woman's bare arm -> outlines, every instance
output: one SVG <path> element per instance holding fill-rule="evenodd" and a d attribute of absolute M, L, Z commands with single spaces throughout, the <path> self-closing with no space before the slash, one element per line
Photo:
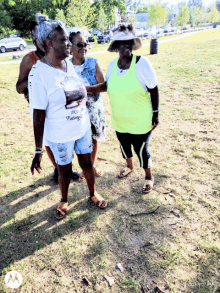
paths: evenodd
<path fill-rule="evenodd" d="M 43 110 L 34 109 L 33 117 L 33 121 L 34 131 L 35 141 L 36 149 L 42 149 L 43 139 L 44 128 L 44 124 L 45 120 L 46 112 L 47 111 Z M 39 174 L 41 169 L 40 163 L 42 158 L 42 154 L 35 154 L 35 156 L 32 162 L 31 168 L 32 176 L 34 173 L 34 169 L 36 169 Z"/>
<path fill-rule="evenodd" d="M 19 94 L 24 94 L 26 89 L 28 88 L 28 76 L 30 71 L 32 67 L 32 64 L 31 59 L 29 55 L 25 55 L 20 65 L 20 70 L 18 80 L 16 84 L 16 89 Z"/>
<path fill-rule="evenodd" d="M 96 64 L 96 77 L 97 83 L 103 83 L 105 80 L 102 70 L 98 61 Z"/>
<path fill-rule="evenodd" d="M 159 93 L 158 86 L 154 87 L 156 88 L 150 89 L 148 87 L 148 90 L 150 93 L 151 100 L 153 111 L 155 111 L 159 110 Z M 156 127 L 159 123 L 159 112 L 153 112 L 152 123 L 152 129 L 156 128 Z"/>
<path fill-rule="evenodd" d="M 86 86 L 87 93 L 88 92 L 93 92 L 97 93 L 102 92 L 106 92 L 107 90 L 107 82 L 105 81 L 96 85 L 90 86 Z"/>

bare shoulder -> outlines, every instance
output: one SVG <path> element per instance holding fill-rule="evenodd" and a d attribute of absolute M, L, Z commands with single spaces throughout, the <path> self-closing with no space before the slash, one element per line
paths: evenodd
<path fill-rule="evenodd" d="M 21 68 L 25 69 L 26 70 L 30 69 L 31 71 L 32 65 L 31 58 L 30 54 L 26 54 L 23 58 L 21 62 Z"/>
<path fill-rule="evenodd" d="M 20 70 L 18 79 L 18 83 L 27 80 L 28 76 L 29 73 L 32 67 L 31 57 L 30 54 L 28 54 L 24 56 L 21 62 L 20 66 Z"/>

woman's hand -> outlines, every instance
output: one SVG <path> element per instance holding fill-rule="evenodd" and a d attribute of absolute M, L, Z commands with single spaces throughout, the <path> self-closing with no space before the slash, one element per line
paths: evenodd
<path fill-rule="evenodd" d="M 39 174 L 41 169 L 42 171 L 42 169 L 40 165 L 42 158 L 42 154 L 35 154 L 35 158 L 34 156 L 31 167 L 31 172 L 33 176 L 34 174 L 34 169 L 36 169 Z"/>
<path fill-rule="evenodd" d="M 154 112 L 153 114 L 152 121 L 152 130 L 154 130 L 157 126 L 159 123 L 159 116 L 158 112 Z"/>

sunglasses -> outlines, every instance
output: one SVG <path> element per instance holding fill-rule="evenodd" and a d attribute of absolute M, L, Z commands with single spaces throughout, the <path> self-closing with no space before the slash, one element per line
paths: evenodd
<path fill-rule="evenodd" d="M 83 48 L 84 47 L 85 48 L 89 46 L 89 44 L 87 43 L 77 42 L 79 43 L 71 43 L 74 44 L 79 48 Z"/>

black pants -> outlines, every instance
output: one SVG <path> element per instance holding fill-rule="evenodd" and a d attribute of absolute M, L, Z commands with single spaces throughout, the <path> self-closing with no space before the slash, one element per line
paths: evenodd
<path fill-rule="evenodd" d="M 148 145 L 150 136 L 152 131 L 149 132 L 145 134 L 139 134 L 121 133 L 116 131 L 116 134 L 118 139 L 120 143 L 120 146 L 123 157 L 125 159 L 133 157 L 132 146 L 133 145 L 134 150 L 138 157 L 140 162 L 140 167 L 144 168 L 145 169 L 150 168 L 151 164 L 150 154 L 148 150 Z"/>

